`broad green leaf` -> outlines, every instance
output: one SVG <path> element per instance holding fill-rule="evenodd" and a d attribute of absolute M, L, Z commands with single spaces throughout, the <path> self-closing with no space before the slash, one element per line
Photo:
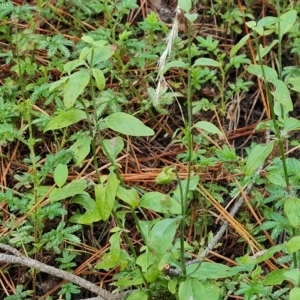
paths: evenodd
<path fill-rule="evenodd" d="M 191 9 L 192 5 L 192 1 L 190 0 L 178 0 L 178 4 L 179 8 L 183 10 L 184 12 L 189 13 Z"/>
<path fill-rule="evenodd" d="M 266 17 L 265 17 L 259 20 L 257 24 L 258 27 L 269 26 L 273 25 L 277 23 L 278 23 L 279 19 L 278 17 L 268 16 Z"/>
<path fill-rule="evenodd" d="M 178 281 L 177 278 L 172 278 L 174 279 L 170 279 L 168 282 L 168 290 L 173 294 L 175 294 L 177 289 L 177 285 Z"/>
<path fill-rule="evenodd" d="M 54 180 L 57 186 L 60 188 L 64 185 L 67 179 L 68 175 L 68 167 L 66 165 L 62 164 L 58 164 L 54 171 Z"/>
<path fill-rule="evenodd" d="M 90 79 L 90 75 L 88 71 L 86 70 L 81 70 L 77 72 L 70 75 L 67 81 L 64 85 L 63 88 L 63 98 L 64 104 L 66 108 L 69 108 L 73 107 L 79 95 L 83 92 L 85 88 L 88 84 Z"/>
<path fill-rule="evenodd" d="M 246 35 L 235 45 L 231 48 L 230 54 L 230 58 L 232 58 L 241 48 L 242 47 L 244 46 L 248 39 L 250 35 L 251 34 L 248 34 Z"/>
<path fill-rule="evenodd" d="M 44 132 L 51 130 L 55 130 L 67 127 L 80 121 L 86 118 L 86 114 L 84 111 L 76 109 L 75 109 L 61 113 L 57 116 L 50 120 L 45 129 L 44 128 Z"/>
<path fill-rule="evenodd" d="M 212 59 L 208 58 L 200 58 L 198 59 L 194 62 L 193 67 L 199 66 L 203 66 L 220 67 L 221 65 L 221 63 Z"/>
<path fill-rule="evenodd" d="M 144 195 L 143 196 L 140 201 L 140 206 L 144 208 L 152 210 L 156 212 L 161 213 L 168 214 L 166 213 L 171 212 L 173 214 L 181 214 L 181 207 L 179 203 L 175 200 L 172 198 L 170 198 L 170 206 L 169 210 L 165 207 L 163 202 L 164 198 L 168 196 L 158 192 L 149 192 Z"/>
<path fill-rule="evenodd" d="M 159 221 L 154 225 L 149 234 L 148 241 L 147 245 L 149 249 L 153 254 L 155 260 L 158 261 L 161 259 L 167 250 L 171 248 L 173 240 L 175 236 L 176 230 L 176 226 L 177 220 L 168 218 Z"/>
<path fill-rule="evenodd" d="M 274 184 L 279 186 L 286 187 L 286 182 L 282 175 L 279 172 L 278 174 L 278 170 L 274 170 L 267 173 L 266 176 L 270 183 Z"/>
<path fill-rule="evenodd" d="M 246 25 L 250 28 L 252 28 L 256 26 L 256 22 L 254 21 L 250 21 L 246 22 Z"/>
<path fill-rule="evenodd" d="M 62 87 L 64 83 L 68 80 L 69 76 L 64 76 L 66 77 L 63 77 L 59 80 L 54 82 L 50 85 L 49 90 L 51 92 L 57 88 L 60 87 Z"/>
<path fill-rule="evenodd" d="M 96 205 L 99 212 L 103 220 L 107 220 L 109 218 L 115 201 L 117 189 L 119 185 L 119 181 L 117 179 L 115 174 L 111 171 L 108 177 L 107 184 L 105 187 L 101 184 L 96 185 L 95 188 Z"/>
<path fill-rule="evenodd" d="M 82 205 L 86 212 L 83 214 L 75 213 L 70 219 L 71 222 L 81 224 L 88 225 L 92 224 L 101 220 L 101 216 L 96 208 L 96 202 L 92 199 L 91 199 L 89 195 L 76 195 L 72 201 L 72 203 L 76 203 Z"/>
<path fill-rule="evenodd" d="M 81 51 L 79 56 L 79 60 L 82 61 L 84 60 L 91 51 L 93 51 L 93 48 L 91 47 L 84 47 Z"/>
<path fill-rule="evenodd" d="M 143 124 L 140 120 L 133 116 L 122 112 L 118 112 L 110 115 L 105 118 L 105 122 L 107 127 L 113 130 L 126 135 L 137 136 L 150 136 L 154 135 L 154 131 L 150 128 Z"/>
<path fill-rule="evenodd" d="M 68 74 L 69 76 L 73 70 L 79 66 L 84 64 L 84 62 L 77 59 L 76 60 L 70 61 L 65 64 L 63 68 L 64 68 L 64 69 Z"/>
<path fill-rule="evenodd" d="M 299 287 L 295 287 L 291 289 L 289 296 L 289 300 L 299 300 L 300 298 L 300 289 Z"/>
<path fill-rule="evenodd" d="M 205 289 L 203 285 L 199 280 L 190 278 L 186 278 L 186 280 L 180 284 L 178 293 L 179 299 L 180 300 L 203 300 L 205 297 L 205 300 L 211 300 L 206 297 Z M 215 298 L 214 300 L 215 300 L 219 298 Z"/>
<path fill-rule="evenodd" d="M 272 79 L 274 80 L 270 80 L 276 89 L 273 91 L 271 93 L 277 101 L 285 107 L 288 111 L 292 111 L 293 109 L 293 104 L 290 95 L 290 93 L 286 85 L 283 81 L 276 79 Z"/>
<path fill-rule="evenodd" d="M 300 199 L 295 197 L 294 197 L 287 199 L 284 204 L 284 210 L 286 215 L 288 219 L 290 224 L 294 227 L 296 227 L 300 226 Z"/>
<path fill-rule="evenodd" d="M 207 131 L 209 133 L 214 134 L 218 134 L 219 136 L 223 136 L 223 133 L 213 124 L 209 122 L 205 121 L 201 121 L 197 122 L 194 126 L 203 130 Z"/>
<path fill-rule="evenodd" d="M 184 15 L 187 20 L 191 23 L 195 22 L 199 15 L 196 13 L 192 14 L 186 13 Z"/>
<path fill-rule="evenodd" d="M 119 279 L 116 282 L 112 283 L 116 286 L 136 286 L 144 283 L 144 279 L 139 269 L 136 269 L 127 275 Z"/>
<path fill-rule="evenodd" d="M 299 285 L 300 279 L 300 273 L 299 269 L 290 269 L 292 270 L 287 270 L 284 274 L 285 278 L 290 281 L 293 282 L 294 285 Z M 296 299 L 298 300 L 300 298 Z"/>
<path fill-rule="evenodd" d="M 299 130 L 300 128 L 300 121 L 292 117 L 290 117 L 284 120 L 284 129 L 287 133 L 288 132 L 295 130 Z"/>
<path fill-rule="evenodd" d="M 131 188 L 132 189 L 126 189 L 121 186 L 118 186 L 117 192 L 116 195 L 117 197 L 128 204 L 132 207 L 134 208 L 139 207 L 140 203 L 139 195 L 138 195 L 137 191 Z"/>
<path fill-rule="evenodd" d="M 269 155 L 272 151 L 274 146 L 274 141 L 273 141 L 268 144 L 264 145 L 256 145 L 252 150 L 248 158 L 247 159 L 245 170 L 246 175 L 252 175 L 255 170 L 263 164 L 265 160 Z"/>
<path fill-rule="evenodd" d="M 290 77 L 292 78 L 288 78 L 286 81 L 287 84 L 291 84 L 294 86 L 291 89 L 295 91 L 300 92 L 300 77 Z"/>
<path fill-rule="evenodd" d="M 300 249 L 300 236 L 295 236 L 293 237 L 289 240 L 288 241 L 286 244 L 286 248 L 289 254 L 292 254 L 296 252 Z"/>
<path fill-rule="evenodd" d="M 264 278 L 262 282 L 263 285 L 281 285 L 282 283 L 285 279 L 284 273 L 288 270 L 286 269 L 279 269 L 272 271 L 264 277 Z"/>
<path fill-rule="evenodd" d="M 49 197 L 52 202 L 62 200 L 79 194 L 83 194 L 87 195 L 87 192 L 85 192 L 87 185 L 86 181 L 83 179 L 77 179 L 66 185 L 61 188 L 56 188 L 52 190 L 49 196 Z"/>
<path fill-rule="evenodd" d="M 77 166 L 81 164 L 84 159 L 86 158 L 90 151 L 90 146 L 91 142 L 90 138 L 86 137 L 81 137 L 83 138 L 79 138 L 70 148 L 71 152 L 72 151 L 76 161 L 76 164 Z"/>
<path fill-rule="evenodd" d="M 110 250 L 110 251 L 103 256 L 103 258 L 102 262 L 98 263 L 96 266 L 97 269 L 103 269 L 108 270 L 108 269 L 117 267 L 120 263 L 120 259 L 121 251 L 120 246 L 121 240 L 120 236 L 121 232 L 116 232 L 111 236 L 109 240 L 111 245 Z"/>
<path fill-rule="evenodd" d="M 113 55 L 115 51 L 113 46 L 100 46 L 102 47 L 98 47 L 94 48 L 94 51 L 89 53 L 87 56 L 88 61 L 90 65 L 90 66 L 94 67 L 99 63 L 107 60 Z M 93 59 L 93 61 L 90 60 Z M 93 56 L 92 54 L 93 52 Z"/>
<path fill-rule="evenodd" d="M 144 274 L 144 276 L 147 281 L 147 282 L 152 283 L 156 281 L 160 273 L 156 265 L 154 264 L 152 264 L 147 270 Z"/>
<path fill-rule="evenodd" d="M 161 184 L 166 184 L 171 183 L 175 176 L 174 172 L 174 168 L 170 166 L 166 166 L 168 167 L 164 167 L 162 171 L 156 176 L 155 181 L 156 183 Z"/>
<path fill-rule="evenodd" d="M 154 260 L 153 259 L 153 254 L 146 249 L 145 253 L 142 254 L 137 258 L 136 263 L 137 264 L 140 266 L 141 266 L 143 272 L 146 272 L 148 268 L 152 265 Z"/>
<path fill-rule="evenodd" d="M 99 69 L 94 68 L 90 71 L 92 71 L 93 76 L 95 79 L 97 88 L 100 90 L 103 90 L 105 87 L 106 82 L 105 79 L 103 72 Z"/>
<path fill-rule="evenodd" d="M 276 252 L 279 252 L 283 250 L 285 246 L 283 244 L 279 244 L 279 245 L 274 246 L 266 250 L 260 251 L 260 253 L 256 253 L 253 258 L 253 256 L 246 255 L 240 259 L 243 264 L 255 264 L 255 265 L 265 261 L 273 257 Z"/>
<path fill-rule="evenodd" d="M 260 58 L 262 58 L 269 53 L 269 52 L 273 47 L 275 45 L 278 43 L 278 40 L 273 40 L 271 44 L 270 44 L 265 47 L 264 47 L 260 44 L 259 46 Z M 256 60 L 257 61 L 259 61 L 259 56 L 257 53 Z"/>
<path fill-rule="evenodd" d="M 118 136 L 111 139 L 104 139 L 103 142 L 105 147 L 109 153 L 112 159 L 115 160 L 120 152 L 121 152 L 124 147 L 124 142 L 122 138 Z"/>
<path fill-rule="evenodd" d="M 85 35 L 81 37 L 81 40 L 85 41 L 87 43 L 92 44 L 94 41 L 95 40 L 91 37 L 87 35 Z"/>
<path fill-rule="evenodd" d="M 203 282 L 203 284 L 205 291 L 205 300 L 213 300 L 220 299 L 220 289 L 218 285 L 213 283 L 207 282 Z"/>
<path fill-rule="evenodd" d="M 211 279 L 226 278 L 238 274 L 239 270 L 235 269 L 233 269 L 223 264 L 206 262 L 202 262 L 200 266 L 200 268 L 198 264 L 194 264 L 187 266 L 187 273 L 190 274 L 190 277 L 201 279 Z"/>
<path fill-rule="evenodd" d="M 162 75 L 171 68 L 186 68 L 187 66 L 187 64 L 181 61 L 174 61 L 167 63 L 160 72 L 159 75 Z"/>
<path fill-rule="evenodd" d="M 279 25 L 280 29 L 279 36 L 279 40 L 281 41 L 284 34 L 286 34 L 293 26 L 296 21 L 297 17 L 297 11 L 295 10 L 290 10 L 280 16 L 280 20 Z"/>
<path fill-rule="evenodd" d="M 147 291 L 143 290 L 137 290 L 133 291 L 128 297 L 127 300 L 148 300 L 148 296 Z"/>
<path fill-rule="evenodd" d="M 264 65 L 263 66 L 257 65 L 250 65 L 249 67 L 248 65 L 247 71 L 252 74 L 255 75 L 264 80 L 266 79 L 268 81 L 272 82 L 273 80 L 278 78 L 277 72 L 274 69 Z M 266 78 L 263 77 L 262 67 L 264 70 Z"/>

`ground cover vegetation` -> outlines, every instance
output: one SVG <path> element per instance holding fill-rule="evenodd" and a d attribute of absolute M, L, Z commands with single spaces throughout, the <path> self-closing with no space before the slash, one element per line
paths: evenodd
<path fill-rule="evenodd" d="M 0 233 L 0 299 L 20 299 L 169 299 L 190 300 L 247 299 L 300 299 L 300 199 L 299 122 L 300 62 L 299 2 L 293 1 L 260 1 L 134 0 L 14 1 L 0 0 L 0 200 L 1 206 Z"/>

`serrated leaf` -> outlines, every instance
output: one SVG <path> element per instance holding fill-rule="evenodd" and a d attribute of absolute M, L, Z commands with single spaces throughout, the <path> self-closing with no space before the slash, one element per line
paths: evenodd
<path fill-rule="evenodd" d="M 201 121 L 197 122 L 194 126 L 203 130 L 207 131 L 209 133 L 214 134 L 218 134 L 219 136 L 223 136 L 223 133 L 213 124 L 209 122 L 205 121 Z"/>
<path fill-rule="evenodd" d="M 63 90 L 63 98 L 64 104 L 66 108 L 70 108 L 73 107 L 79 95 L 83 92 L 85 88 L 88 84 L 90 79 L 90 75 L 88 71 L 86 70 L 81 70 L 75 73 L 74 73 L 68 77 L 68 79 L 64 85 Z"/>
<path fill-rule="evenodd" d="M 67 127 L 80 121 L 86 118 L 86 113 L 83 111 L 77 109 L 73 109 L 59 114 L 59 115 L 50 120 L 45 129 L 44 128 L 44 132 L 51 130 L 55 130 Z"/>
<path fill-rule="evenodd" d="M 59 188 L 63 186 L 65 183 L 67 179 L 68 175 L 68 167 L 66 165 L 62 164 L 58 164 L 54 171 L 54 180 L 57 185 Z"/>
<path fill-rule="evenodd" d="M 103 72 L 99 69 L 97 69 L 93 68 L 92 71 L 93 76 L 95 79 L 97 88 L 100 90 L 103 90 L 105 87 L 106 82 Z"/>
<path fill-rule="evenodd" d="M 82 179 L 77 179 L 66 185 L 61 188 L 56 188 L 52 190 L 49 196 L 51 202 L 56 201 L 57 201 L 72 197 L 78 194 L 87 194 L 87 192 L 85 192 L 87 185 L 86 181 Z"/>
<path fill-rule="evenodd" d="M 221 63 L 212 59 L 208 58 L 200 58 L 198 59 L 194 62 L 193 67 L 199 66 L 203 66 L 220 67 L 221 65 Z"/>
<path fill-rule="evenodd" d="M 274 141 L 273 141 L 268 144 L 264 145 L 256 145 L 252 150 L 248 158 L 247 159 L 245 170 L 246 175 L 252 175 L 255 170 L 263 164 L 265 160 L 269 155 L 272 151 L 274 146 Z"/>
<path fill-rule="evenodd" d="M 126 135 L 137 136 L 150 136 L 154 135 L 154 131 L 150 128 L 143 124 L 140 120 L 135 117 L 125 113 L 121 112 L 117 112 L 106 117 L 105 119 L 105 123 L 107 127 L 113 130 Z"/>

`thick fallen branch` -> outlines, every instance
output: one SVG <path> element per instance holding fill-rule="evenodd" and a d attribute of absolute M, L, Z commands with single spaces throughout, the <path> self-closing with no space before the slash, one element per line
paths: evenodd
<path fill-rule="evenodd" d="M 4 250 L 12 252 L 15 255 L 11 255 L 0 253 L 0 262 L 3 262 L 13 264 L 18 264 L 32 268 L 36 269 L 49 274 L 53 276 L 59 277 L 66 280 L 74 283 L 98 295 L 97 299 L 102 300 L 117 300 L 121 298 L 115 295 L 80 277 L 62 270 L 56 268 L 45 264 L 33 259 L 28 258 L 23 255 L 17 250 L 9 246 L 0 243 L 0 248 Z"/>

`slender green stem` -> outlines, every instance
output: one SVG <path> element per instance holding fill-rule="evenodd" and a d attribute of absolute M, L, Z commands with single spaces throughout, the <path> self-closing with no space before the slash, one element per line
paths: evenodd
<path fill-rule="evenodd" d="M 112 165 L 121 185 L 121 186 L 125 187 L 124 181 L 114 160 L 105 146 L 101 133 L 99 126 L 97 111 L 96 99 L 95 94 L 95 87 L 93 79 L 91 75 L 90 80 L 90 88 L 89 90 L 92 101 L 94 116 L 95 129 L 96 133 L 94 135 L 91 119 L 86 107 L 83 101 L 82 101 L 87 117 L 90 135 L 92 139 L 91 143 L 95 168 L 98 181 L 100 183 L 100 177 L 97 158 L 96 151 L 96 145 L 94 137 L 97 136 L 97 141 L 101 147 L 104 153 L 109 160 Z M 132 243 L 127 233 L 123 231 L 124 238 L 130 249 L 136 261 L 138 256 Z M 152 299 L 152 297 L 148 284 L 147 280 L 144 275 L 141 267 L 138 264 L 137 266 L 143 279 L 145 285 L 148 290 L 148 295 L 150 300 Z M 139 221 L 133 209 L 131 209 L 132 214 L 134 218 L 138 229 L 141 234 L 143 239 L 146 240 L 141 229 Z M 116 212 L 113 209 L 112 214 L 120 228 L 125 229 L 122 223 L 118 217 Z M 90 70 L 93 66 L 93 59 L 94 51 L 92 51 L 91 63 Z"/>
<path fill-rule="evenodd" d="M 275 135 L 277 139 L 280 150 L 280 154 L 282 159 L 284 174 L 285 179 L 287 188 L 287 190 L 289 190 L 290 184 L 289 180 L 288 175 L 286 160 L 284 151 L 284 147 L 282 138 L 281 138 L 279 129 L 274 110 L 274 104 L 272 96 L 270 90 L 269 81 L 268 83 L 267 77 L 265 73 L 265 68 L 264 70 L 262 59 L 259 51 L 258 50 L 259 63 L 261 67 L 262 72 L 265 83 L 267 93 L 267 97 L 269 101 L 270 108 L 272 120 L 275 131 Z M 259 49 L 259 46 L 256 34 L 254 38 L 256 46 L 256 49 Z"/>

